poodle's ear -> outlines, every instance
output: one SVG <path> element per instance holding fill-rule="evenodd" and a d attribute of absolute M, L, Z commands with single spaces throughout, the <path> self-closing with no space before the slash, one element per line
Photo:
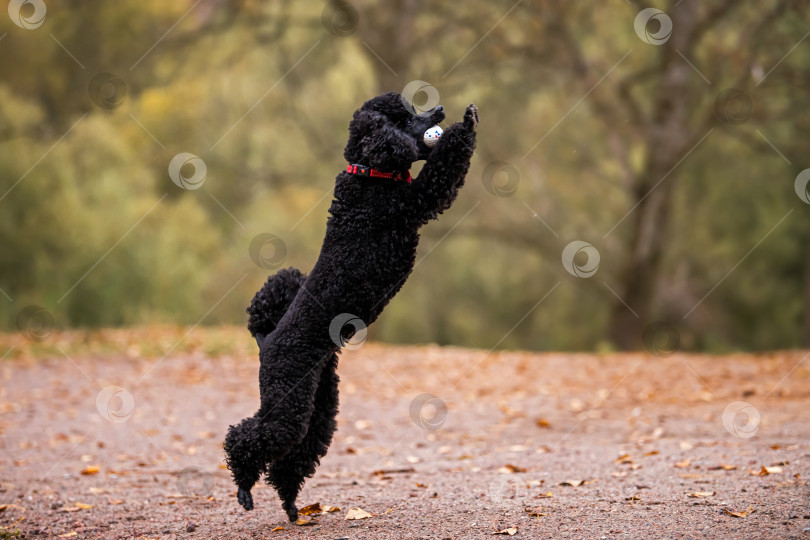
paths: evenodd
<path fill-rule="evenodd" d="M 409 168 L 418 157 L 418 149 L 413 138 L 399 129 L 383 114 L 372 110 L 362 109 L 356 112 L 350 126 L 350 138 L 344 153 L 345 158 L 350 162 L 366 164 L 371 167 L 383 170 L 401 170 Z"/>

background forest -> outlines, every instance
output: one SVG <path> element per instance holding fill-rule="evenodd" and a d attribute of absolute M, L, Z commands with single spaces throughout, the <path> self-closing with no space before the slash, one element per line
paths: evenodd
<path fill-rule="evenodd" d="M 277 0 L 118 0 L 114 2 L 14 0 L 0 17 L 0 329 L 12 332 L 32 318 L 59 328 L 163 324 L 242 324 L 247 303 L 269 273 L 290 264 L 308 271 L 318 256 L 335 176 L 345 166 L 342 153 L 352 112 L 381 91 L 412 89 L 415 103 L 439 98 L 451 121 L 459 121 L 468 102 L 480 107 L 479 144 L 467 182 L 452 210 L 424 229 L 415 272 L 370 332 L 371 338 L 390 342 L 456 344 L 470 347 L 581 350 L 634 349 L 643 346 L 697 350 L 772 349 L 810 346 L 810 170 L 810 52 L 810 3 L 784 1 L 560 2 L 533 0 L 438 2 L 415 0 L 328 2 Z"/>

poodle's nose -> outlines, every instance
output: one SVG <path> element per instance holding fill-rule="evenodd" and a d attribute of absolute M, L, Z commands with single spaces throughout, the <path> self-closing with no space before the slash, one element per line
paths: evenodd
<path fill-rule="evenodd" d="M 444 110 L 442 105 L 437 105 L 433 110 L 431 116 L 431 120 L 436 123 L 438 123 L 445 119 L 445 115 Z"/>

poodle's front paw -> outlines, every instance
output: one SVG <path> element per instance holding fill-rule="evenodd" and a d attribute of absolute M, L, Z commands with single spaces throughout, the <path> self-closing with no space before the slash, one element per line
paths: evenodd
<path fill-rule="evenodd" d="M 471 131 L 475 130 L 479 122 L 479 118 L 478 109 L 476 105 L 470 104 L 467 108 L 465 112 L 463 123 L 464 127 Z"/>
<path fill-rule="evenodd" d="M 238 501 L 243 508 L 248 511 L 252 510 L 254 507 L 252 496 L 250 491 L 245 489 L 239 488 L 237 493 L 237 497 Z"/>
<path fill-rule="evenodd" d="M 294 522 L 297 521 L 299 514 L 297 507 L 293 502 L 288 505 L 284 503 L 283 508 L 287 515 L 290 522 Z"/>

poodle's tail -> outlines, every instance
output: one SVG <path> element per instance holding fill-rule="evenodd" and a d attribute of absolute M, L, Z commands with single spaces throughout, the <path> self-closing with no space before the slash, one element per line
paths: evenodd
<path fill-rule="evenodd" d="M 269 277 L 263 286 L 256 294 L 247 310 L 249 316 L 248 329 L 260 346 L 266 336 L 272 332 L 289 307 L 307 276 L 297 269 L 292 267 L 284 269 Z"/>

